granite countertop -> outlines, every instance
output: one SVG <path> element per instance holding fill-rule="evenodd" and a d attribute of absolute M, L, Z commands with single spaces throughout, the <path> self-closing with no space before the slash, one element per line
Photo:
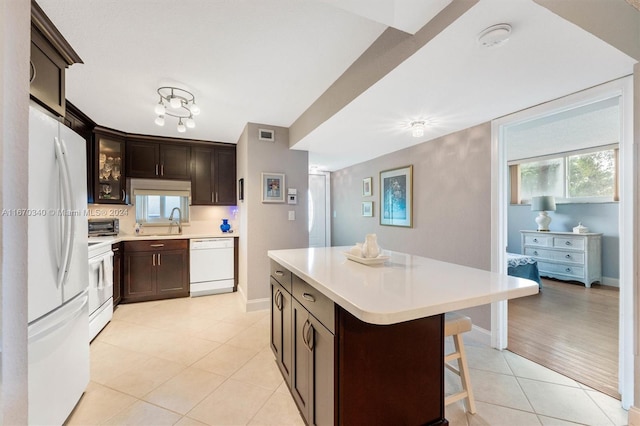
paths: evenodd
<path fill-rule="evenodd" d="M 323 247 L 319 248 L 281 250 L 268 250 L 268 256 L 288 269 L 356 317 L 365 322 L 382 325 L 392 324 L 490 303 L 538 293 L 538 284 L 533 281 L 413 255 L 384 250 L 384 255 L 389 255 L 390 259 L 379 265 L 364 265 L 347 259 L 344 253 L 351 247 Z"/>

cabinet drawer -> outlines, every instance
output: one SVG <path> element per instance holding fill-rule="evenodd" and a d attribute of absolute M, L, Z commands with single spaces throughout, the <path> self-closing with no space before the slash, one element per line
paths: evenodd
<path fill-rule="evenodd" d="M 278 263 L 273 260 L 270 260 L 270 275 L 281 285 L 290 293 L 292 292 L 292 273 L 287 269 L 282 266 Z"/>
<path fill-rule="evenodd" d="M 584 278 L 584 268 L 580 266 L 563 265 L 559 264 L 554 264 L 543 262 L 538 262 L 538 265 L 541 276 L 546 272 L 553 274 L 558 274 L 569 277 L 572 277 L 580 280 Z"/>
<path fill-rule="evenodd" d="M 532 246 L 553 247 L 553 237 L 549 236 L 531 235 L 524 235 L 524 244 L 528 246 Z"/>
<path fill-rule="evenodd" d="M 188 249 L 188 240 L 178 239 L 168 239 L 164 240 L 155 240 L 133 241 L 125 241 L 125 251 L 160 251 L 165 250 Z"/>
<path fill-rule="evenodd" d="M 584 265 L 585 261 L 585 256 L 583 252 L 575 252 L 567 251 L 551 250 L 536 248 L 527 247 L 525 250 L 525 255 L 535 257 L 540 260 L 544 259 L 548 260 L 557 261 L 580 264 L 580 265 Z"/>
<path fill-rule="evenodd" d="M 335 334 L 335 309 L 333 301 L 295 275 L 292 278 L 293 297 L 301 304 L 316 318 L 331 332 Z"/>
<path fill-rule="evenodd" d="M 585 239 L 581 238 L 554 237 L 553 246 L 556 247 L 565 249 L 574 250 L 584 251 L 585 247 Z"/>

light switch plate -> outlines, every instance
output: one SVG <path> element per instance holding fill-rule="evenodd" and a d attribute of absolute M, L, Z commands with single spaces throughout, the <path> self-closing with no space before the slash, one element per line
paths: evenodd
<path fill-rule="evenodd" d="M 295 211 L 288 211 L 288 220 L 292 221 L 295 220 Z"/>

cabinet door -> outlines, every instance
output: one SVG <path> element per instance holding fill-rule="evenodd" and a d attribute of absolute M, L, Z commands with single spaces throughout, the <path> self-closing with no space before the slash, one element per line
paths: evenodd
<path fill-rule="evenodd" d="M 214 168 L 215 180 L 215 199 L 214 203 L 217 205 L 237 205 L 236 164 L 236 153 L 235 149 L 217 148 L 215 152 L 215 164 Z"/>
<path fill-rule="evenodd" d="M 308 311 L 299 303 L 294 299 L 292 299 L 292 361 L 291 384 L 291 391 L 299 409 L 307 424 L 311 424 L 312 386 L 310 373 L 312 370 L 312 353 L 307 344 L 307 337 L 308 328 L 310 324 Z"/>
<path fill-rule="evenodd" d="M 157 294 L 160 298 L 186 296 L 189 292 L 189 279 L 187 266 L 189 263 L 187 250 L 163 250 L 157 252 L 155 261 L 157 282 Z"/>
<path fill-rule="evenodd" d="M 131 252 L 125 251 L 124 258 L 125 262 L 124 267 L 124 292 L 122 296 L 123 301 L 129 301 L 139 299 L 143 300 L 152 298 L 156 293 L 156 268 L 155 266 L 156 252 Z"/>
<path fill-rule="evenodd" d="M 112 244 L 112 250 L 114 255 L 113 260 L 113 305 L 115 306 L 119 303 L 121 299 L 122 289 L 122 252 L 120 243 Z"/>
<path fill-rule="evenodd" d="M 125 161 L 125 139 L 112 135 L 104 135 L 96 132 L 95 137 L 94 178 L 94 203 L 121 204 L 125 204 L 126 196 L 126 180 L 124 167 Z"/>
<path fill-rule="evenodd" d="M 309 424 L 320 425 L 334 425 L 334 368 L 335 364 L 334 357 L 334 335 L 326 328 L 313 316 L 309 316 L 310 325 L 310 329 L 308 333 L 309 339 L 309 345 L 313 348 L 312 352 L 310 372 L 311 394 L 313 403 L 311 405 L 310 420 Z"/>
<path fill-rule="evenodd" d="M 160 144 L 160 157 L 159 176 L 163 178 L 172 179 L 190 179 L 191 171 L 190 173 L 191 149 L 189 146 L 180 145 Z"/>
<path fill-rule="evenodd" d="M 276 359 L 278 365 L 288 385 L 291 386 L 291 366 L 292 350 L 291 346 L 292 336 L 292 316 L 291 295 L 271 277 L 271 347 Z"/>
<path fill-rule="evenodd" d="M 192 205 L 210 205 L 214 203 L 215 197 L 213 183 L 214 152 L 212 148 L 192 147 L 193 165 L 191 178 L 192 182 Z"/>
<path fill-rule="evenodd" d="M 334 425 L 334 388 L 335 348 L 334 335 L 314 317 L 296 300 L 292 298 L 293 312 L 292 324 L 293 328 L 293 351 L 291 385 L 292 393 L 307 424 L 318 425 Z"/>
<path fill-rule="evenodd" d="M 154 143 L 134 141 L 128 140 L 126 146 L 126 157 L 127 173 L 128 177 L 143 178 L 154 178 L 158 176 L 160 172 L 159 144 Z"/>

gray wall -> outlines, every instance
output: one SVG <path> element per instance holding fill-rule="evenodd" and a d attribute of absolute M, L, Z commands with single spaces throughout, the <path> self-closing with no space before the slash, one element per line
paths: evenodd
<path fill-rule="evenodd" d="M 615 202 L 609 203 L 589 203 L 557 204 L 557 211 L 548 213 L 552 220 L 549 230 L 560 232 L 572 232 L 573 227 L 580 222 L 592 232 L 603 233 L 602 242 L 602 270 L 604 279 L 608 278 L 619 279 L 619 204 Z M 537 225 L 534 220 L 537 213 L 531 211 L 530 205 L 509 205 L 508 210 L 508 241 L 507 252 L 522 253 L 521 248 L 520 230 L 535 230 Z"/>
<path fill-rule="evenodd" d="M 332 246 L 350 245 L 363 240 L 366 233 L 377 233 L 379 245 L 386 249 L 395 250 L 478 268 L 489 270 L 491 257 L 491 211 L 490 207 L 491 185 L 491 128 L 489 122 L 402 150 L 332 173 L 331 180 L 332 208 L 334 215 L 332 222 Z M 380 193 L 379 172 L 413 164 L 413 229 L 379 225 L 379 197 Z M 486 305 L 467 311 L 476 325 L 490 330 L 490 307 Z M 362 197 L 362 179 L 373 176 L 373 197 Z M 374 201 L 374 217 L 361 217 L 361 201 Z"/>
<path fill-rule="evenodd" d="M 244 178 L 244 200 L 238 202 L 240 222 L 239 279 L 239 287 L 246 297 L 248 310 L 267 308 L 270 294 L 268 250 L 275 249 L 300 248 L 308 246 L 307 196 L 308 188 L 308 152 L 302 151 L 290 150 L 288 129 L 281 127 L 248 123 L 238 142 L 237 151 L 238 178 Z M 285 204 L 262 203 L 261 172 L 285 173 L 285 188 L 297 188 L 298 204 L 294 205 Z M 275 142 L 258 141 L 258 128 L 275 129 Z M 288 220 L 288 211 L 294 211 L 296 220 Z"/>
<path fill-rule="evenodd" d="M 25 1 L 1 1 L 0 7 L 0 97 L 2 104 L 0 119 L 0 208 L 26 208 L 28 188 L 28 149 L 29 63 L 30 41 L 30 3 Z M 27 424 L 27 237 L 27 217 L 3 216 L 0 228 L 1 247 L 0 252 L 0 293 L 1 331 L 0 336 L 2 343 L 1 361 L 2 373 L 0 379 L 0 425 Z"/>

